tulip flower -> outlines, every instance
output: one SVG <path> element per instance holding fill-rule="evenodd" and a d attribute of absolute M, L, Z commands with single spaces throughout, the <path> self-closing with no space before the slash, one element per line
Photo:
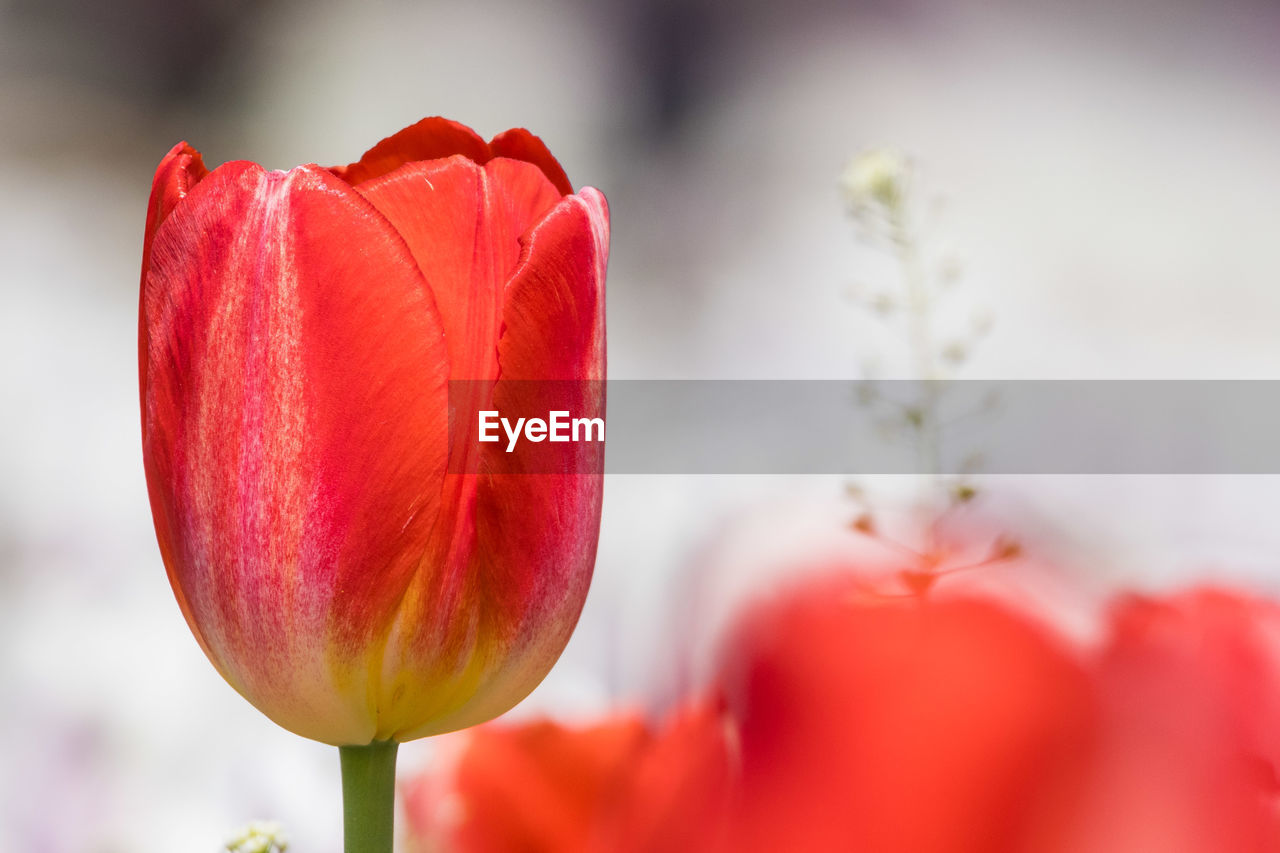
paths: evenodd
<path fill-rule="evenodd" d="M 810 582 L 749 611 L 727 641 L 719 680 L 738 728 L 743 764 L 742 790 L 732 849 L 945 853 L 1037 850 L 1027 838 L 1034 820 L 1079 783 L 1076 756 L 1091 736 L 1094 715 L 1088 673 L 1047 628 L 985 599 L 881 599 L 864 593 L 855 577 L 841 576 Z"/>
<path fill-rule="evenodd" d="M 1110 609 L 1106 635 L 1099 643 L 1070 642 L 1029 606 L 1014 610 L 976 588 L 961 595 L 881 596 L 856 571 L 805 579 L 754 605 L 735 620 L 711 683 L 682 698 L 679 712 L 657 725 L 623 714 L 580 728 L 543 723 L 481 726 L 465 734 L 452 762 L 432 768 L 404 789 L 412 850 L 501 851 L 813 851 L 998 853 L 1250 853 L 1275 850 L 1280 743 L 1273 724 L 1280 712 L 1280 604 L 1235 591 L 1205 587 L 1162 598 L 1122 595 Z"/>
<path fill-rule="evenodd" d="M 676 714 L 654 726 L 624 715 L 576 730 L 544 723 L 515 728 L 495 724 L 470 730 L 452 768 L 435 768 L 405 789 L 409 828 L 420 849 L 490 853 L 501 850 L 612 851 L 820 851 L 976 853 L 1039 851 L 1040 827 L 1080 786 L 1080 752 L 1090 744 L 1096 716 L 1089 673 L 1046 627 L 988 600 L 891 599 L 868 595 L 859 578 L 810 579 L 742 613 L 726 639 L 720 666 L 710 685 L 683 699 Z"/>
<path fill-rule="evenodd" d="M 687 702 L 661 721 L 652 722 L 632 713 L 620 713 L 581 728 L 542 720 L 514 726 L 498 723 L 469 730 L 449 761 L 439 763 L 404 786 L 404 806 L 411 852 L 449 850 L 459 853 L 501 853 L 513 850 L 556 851 L 560 853 L 645 853 L 649 851 L 723 851 L 737 765 L 735 748 L 720 704 L 703 699 Z"/>
<path fill-rule="evenodd" d="M 1277 804 L 1280 743 L 1275 724 L 1280 710 L 1280 605 L 1243 592 L 1209 587 L 1187 590 L 1164 597 L 1126 594 L 1113 603 L 1097 674 L 1105 724 L 1081 812 L 1056 842 L 1039 845 L 1044 853 L 1085 850 L 1098 853 L 1150 850 L 1190 853 L 1270 851 L 1280 837 Z"/>
<path fill-rule="evenodd" d="M 566 644 L 586 596 L 594 559 L 601 503 L 599 444 L 571 457 L 572 466 L 552 473 L 496 473 L 486 458 L 504 448 L 480 443 L 456 414 L 469 407 L 499 410 L 522 401 L 493 380 L 553 380 L 570 388 L 575 417 L 603 414 L 604 290 L 609 221 L 604 196 L 589 187 L 577 193 L 541 140 L 523 130 L 506 131 L 488 142 L 458 123 L 431 117 L 387 138 L 349 166 L 271 171 L 241 160 L 207 171 L 198 152 L 183 142 L 157 168 L 147 216 L 140 307 L 140 374 L 144 463 L 158 541 L 172 587 L 188 625 L 220 675 L 269 718 L 295 733 L 342 747 L 373 745 L 394 757 L 394 743 L 474 725 L 508 710 L 539 683 Z M 465 400 L 450 396 L 450 382 L 464 389 Z"/>

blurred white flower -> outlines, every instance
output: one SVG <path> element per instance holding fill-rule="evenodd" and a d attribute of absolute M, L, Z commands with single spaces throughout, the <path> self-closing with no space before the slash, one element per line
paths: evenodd
<path fill-rule="evenodd" d="M 904 186 L 909 170 L 908 161 L 902 153 L 893 149 L 881 148 L 863 152 L 854 157 L 845 168 L 840 179 L 840 188 L 850 206 L 855 209 L 878 206 L 888 209 L 896 208 L 904 196 Z"/>
<path fill-rule="evenodd" d="M 288 842 L 280 826 L 276 822 L 254 821 L 230 838 L 225 845 L 227 853 L 284 853 L 288 848 Z"/>

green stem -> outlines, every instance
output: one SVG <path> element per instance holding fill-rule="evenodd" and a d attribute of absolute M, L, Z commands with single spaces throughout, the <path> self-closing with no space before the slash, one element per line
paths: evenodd
<path fill-rule="evenodd" d="M 394 833 L 395 764 L 398 744 L 393 741 L 376 741 L 364 746 L 343 746 L 339 748 L 342 780 L 344 820 L 344 853 L 392 853 Z"/>
<path fill-rule="evenodd" d="M 916 430 L 917 452 L 920 468 L 921 497 L 919 502 L 930 518 L 926 530 L 926 552 L 935 553 L 938 547 L 938 532 L 934 507 L 941 470 L 941 438 L 939 426 L 939 407 L 937 381 L 940 377 L 935 360 L 934 344 L 932 335 L 933 303 L 920 262 L 914 233 L 905 210 L 899 205 L 890 210 L 890 220 L 907 293 L 910 342 L 916 380 L 921 381 L 920 422 Z"/>

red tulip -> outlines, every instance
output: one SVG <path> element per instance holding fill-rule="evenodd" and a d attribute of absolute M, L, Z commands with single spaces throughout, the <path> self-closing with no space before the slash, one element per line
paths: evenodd
<path fill-rule="evenodd" d="M 907 605 L 869 600 L 849 581 L 806 586 L 748 615 L 730 641 L 722 681 L 740 738 L 743 772 L 732 850 L 786 849 L 976 853 L 1124 853 L 1150 850 L 1165 853 L 1245 853 L 1275 849 L 1277 796 L 1275 720 L 1280 710 L 1280 607 L 1239 593 L 1205 590 L 1161 600 L 1126 597 L 1114 611 L 1111 636 L 1099 654 L 1068 647 L 1030 614 L 1016 615 L 982 599 L 928 599 Z"/>
<path fill-rule="evenodd" d="M 655 730 L 630 715 L 578 730 L 549 724 L 480 727 L 471 733 L 450 772 L 433 771 L 405 789 L 411 836 L 424 850 L 691 851 L 933 851 L 937 853 L 1217 853 L 1273 850 L 1280 835 L 1279 743 L 1274 722 L 1280 715 L 1280 605 L 1236 592 L 1204 588 L 1162 599 L 1124 596 L 1112 610 L 1109 638 L 1097 649 L 1070 645 L 1030 612 L 1016 613 L 984 598 L 887 599 L 870 596 L 854 574 L 807 581 L 745 612 L 729 636 L 711 695 L 687 698 L 686 711 Z"/>
<path fill-rule="evenodd" d="M 1104 718 L 1083 805 L 1053 841 L 1037 847 L 1045 853 L 1125 853 L 1136 850 L 1159 850 L 1163 853 L 1243 853 L 1277 849 L 1277 769 L 1280 751 L 1276 722 L 1280 717 L 1280 606 L 1239 592 L 1201 588 L 1163 598 L 1124 595 L 1112 609 L 1110 635 L 1099 659 L 1097 677 Z"/>
<path fill-rule="evenodd" d="M 512 727 L 498 724 L 469 731 L 454 766 L 444 775 L 437 766 L 404 787 L 404 810 L 413 849 L 443 849 L 469 853 L 499 853 L 513 850 L 586 851 L 596 826 L 618 792 L 631 777 L 632 766 L 645 747 L 648 735 L 644 721 L 631 715 L 620 716 L 583 728 L 569 728 L 546 720 Z"/>
<path fill-rule="evenodd" d="M 467 424 L 450 421 L 468 406 L 502 410 L 510 395 L 490 379 L 601 380 L 605 370 L 603 306 L 609 221 L 604 196 L 590 187 L 574 194 L 563 170 L 537 137 L 518 129 L 486 142 L 459 123 L 425 120 L 383 141 L 353 165 L 330 169 L 309 165 L 277 173 L 240 160 L 206 171 L 198 151 L 180 143 L 160 162 L 152 192 L 144 245 L 140 329 L 143 448 L 148 487 L 161 553 L 182 612 L 206 654 L 230 684 L 277 723 L 299 734 L 338 745 L 409 739 L 468 726 L 504 712 L 542 680 L 569 637 L 585 598 L 594 559 L 601 501 L 600 452 L 583 452 L 568 472 L 495 475 L 485 456 L 505 448 L 477 443 Z M 575 415 L 600 416 L 604 404 L 598 382 L 576 382 Z M 449 400 L 449 380 L 485 380 L 465 384 L 470 400 Z"/>
<path fill-rule="evenodd" d="M 878 600 L 861 593 L 855 578 L 841 578 L 804 585 L 748 613 L 730 638 L 720 678 L 741 740 L 742 790 L 731 849 L 939 853 L 1017 853 L 1040 849 L 1030 840 L 1040 815 L 1075 788 L 1081 770 L 1075 756 L 1091 739 L 1094 716 L 1088 672 L 1045 627 L 984 600 Z"/>
<path fill-rule="evenodd" d="M 1175 721 L 1184 736 L 1189 727 L 1200 728 L 1233 755 L 1253 767 L 1253 778 L 1270 793 L 1280 792 L 1280 604 L 1236 590 L 1201 587 L 1161 598 L 1132 595 L 1122 597 L 1112 609 L 1111 634 L 1102 665 L 1107 680 L 1126 685 L 1128 694 L 1142 700 L 1143 707 L 1161 707 L 1166 718 Z"/>
<path fill-rule="evenodd" d="M 578 853 L 658 853 L 683 850 L 712 851 L 723 850 L 737 761 L 721 707 L 711 701 L 693 701 L 656 727 L 634 714 L 619 714 L 587 727 L 571 727 L 544 721 L 515 726 L 496 724 L 471 730 L 452 767 L 436 767 L 404 786 L 404 798 L 411 849 L 487 853 L 520 850 Z"/>

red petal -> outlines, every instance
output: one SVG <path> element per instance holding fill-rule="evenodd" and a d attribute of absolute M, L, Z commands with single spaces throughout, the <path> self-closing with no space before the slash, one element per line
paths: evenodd
<path fill-rule="evenodd" d="M 603 418 L 605 401 L 604 278 L 608 247 L 608 220 L 604 197 L 588 188 L 582 194 L 566 198 L 525 237 L 525 254 L 505 293 L 498 359 L 502 381 L 495 390 L 493 408 L 500 412 L 544 417 L 552 410 L 568 411 L 571 418 Z M 478 471 L 518 472 L 482 474 L 478 483 L 477 540 L 495 543 L 478 557 L 477 570 L 489 580 L 484 586 L 499 611 L 510 614 L 517 631 L 532 637 L 531 627 L 549 619 L 564 625 L 564 641 L 575 623 L 594 560 L 602 487 L 603 443 L 577 442 L 556 446 L 563 475 L 536 465 L 536 451 L 528 456 L 532 473 L 520 473 L 521 454 L 507 454 L 503 444 L 487 444 Z M 550 443 L 529 448 L 551 448 Z"/>
<path fill-rule="evenodd" d="M 471 129 L 460 123 L 440 117 L 428 117 L 381 141 L 362 156 L 358 162 L 330 170 L 353 186 L 378 178 L 408 164 L 460 155 L 479 165 L 484 165 L 492 159 L 502 157 L 523 161 L 537 166 L 561 196 L 571 194 L 573 189 L 563 169 L 540 138 L 523 129 L 512 129 L 499 134 L 489 144 Z"/>
<path fill-rule="evenodd" d="M 468 853 L 520 850 L 631 853 L 643 851 L 720 851 L 732 792 L 734 761 L 721 712 L 709 703 L 698 702 L 679 710 L 659 727 L 653 727 L 637 714 L 620 714 L 581 728 L 540 721 L 517 726 L 498 724 L 470 729 L 453 761 L 434 762 L 431 770 L 405 782 L 402 799 L 410 838 L 425 849 L 445 849 Z"/>
<path fill-rule="evenodd" d="M 180 142 L 167 153 L 158 166 L 153 179 L 153 185 L 148 205 L 142 256 L 142 283 L 144 287 L 150 260 L 151 248 L 155 231 L 174 208 L 200 180 L 208 174 L 200 153 L 185 142 Z M 144 388 L 146 381 L 146 362 L 140 345 L 139 373 L 140 377 L 140 388 Z M 141 344 L 143 330 L 139 329 Z"/>
<path fill-rule="evenodd" d="M 247 166 L 219 169 L 197 187 L 157 230 L 142 304 L 149 377 L 144 392 L 144 454 L 156 523 L 170 577 L 189 621 L 223 676 L 268 715 L 294 732 L 332 743 L 366 743 L 377 728 L 376 681 L 391 616 L 421 557 L 438 514 L 447 443 L 446 357 L 439 316 L 407 247 L 383 219 L 340 180 L 311 166 L 279 174 Z"/>
<path fill-rule="evenodd" d="M 1126 674 L 1129 682 L 1156 695 L 1192 697 L 1172 705 L 1183 713 L 1202 712 L 1223 733 L 1239 740 L 1235 749 L 1270 764 L 1273 775 L 1280 775 L 1280 734 L 1274 724 L 1280 713 L 1280 604 L 1227 589 L 1201 587 L 1159 599 L 1132 595 L 1121 598 L 1113 607 L 1111 632 L 1106 661 L 1109 668 Z"/>
<path fill-rule="evenodd" d="M 149 201 L 144 240 L 144 270 L 149 255 L 148 251 L 155 231 L 168 215 L 193 187 L 209 173 L 203 162 L 201 154 L 184 141 L 174 146 L 164 157 L 157 168 Z"/>
<path fill-rule="evenodd" d="M 626 716 L 582 729 L 571 729 L 547 721 L 516 727 L 491 726 L 474 730 L 459 765 L 453 794 L 467 807 L 452 835 L 450 848 L 475 853 L 518 850 L 589 851 L 596 827 L 622 789 L 651 738 L 642 719 Z"/>
<path fill-rule="evenodd" d="M 506 131 L 493 138 L 490 144 L 493 157 L 505 157 L 532 163 L 538 166 L 544 174 L 562 195 L 569 195 L 573 193 L 573 187 L 562 167 L 540 138 L 521 128 Z"/>
<path fill-rule="evenodd" d="M 1273 849 L 1277 823 L 1275 808 L 1280 749 L 1274 722 L 1280 710 L 1280 608 L 1273 602 L 1222 589 L 1201 588 L 1162 598 L 1123 596 L 1113 608 L 1110 637 L 1101 660 L 1099 683 L 1110 731 L 1089 786 L 1089 798 L 1067 850 L 1134 850 L 1243 851 Z"/>
<path fill-rule="evenodd" d="M 538 167 L 501 157 L 481 167 L 460 156 L 410 164 L 356 187 L 404 237 L 436 298 L 444 328 L 453 379 L 474 379 L 475 393 L 488 395 L 488 383 L 498 378 L 498 351 L 504 288 L 521 261 L 521 237 L 561 197 Z M 479 685 L 460 673 L 476 660 L 483 680 L 512 661 L 506 655 L 528 609 L 528 584 L 521 582 L 499 589 L 504 580 L 488 569 L 488 558 L 478 553 L 499 545 L 477 528 L 477 478 L 457 473 L 446 481 L 442 519 L 423 566 L 405 599 L 389 652 L 384 702 L 394 701 L 397 676 L 419 674 L 402 688 L 410 695 L 433 685 L 421 673 L 438 673 L 442 683 L 465 682 L 456 693 L 437 685 L 430 696 L 405 701 L 405 705 L 426 708 L 430 713 L 402 721 L 404 728 L 384 730 L 379 736 L 403 736 L 438 714 L 498 713 L 519 698 L 504 692 L 488 697 L 502 706 L 491 712 L 467 704 Z M 451 471 L 467 470 L 466 458 L 478 445 L 459 429 L 454 441 Z M 502 550 L 515 564 L 501 568 L 500 575 L 521 578 L 529 557 Z M 558 643 L 559 626 L 548 634 Z M 495 607 L 497 596 L 510 603 Z M 463 412 L 484 406 L 458 406 Z M 475 657 L 484 648 L 488 661 Z M 537 488 L 535 500 L 546 500 Z"/>
<path fill-rule="evenodd" d="M 728 734 L 729 725 L 718 705 L 698 700 L 676 711 L 648 744 L 648 748 L 625 767 L 625 789 L 613 804 L 613 812 L 593 850 L 640 851 L 680 850 L 717 851 L 726 849 L 723 842 L 735 791 L 737 760 Z"/>
<path fill-rule="evenodd" d="M 560 196 L 535 166 L 507 159 L 495 160 L 482 167 L 459 156 L 443 160 L 411 163 L 355 188 L 385 216 L 406 241 L 433 292 L 443 318 L 454 379 L 495 379 L 502 290 L 520 258 L 520 238 Z"/>
<path fill-rule="evenodd" d="M 358 162 L 331 170 L 353 186 L 386 174 L 408 163 L 446 158 L 455 155 L 461 155 L 477 163 L 484 164 L 491 156 L 488 144 L 471 129 L 457 122 L 439 117 L 428 117 L 384 139 L 364 154 Z"/>
<path fill-rule="evenodd" d="M 502 378 L 518 380 L 597 380 L 605 377 L 604 285 L 609 245 L 608 207 L 603 195 L 591 187 L 564 199 L 522 241 L 526 251 L 508 286 L 503 311 L 504 328 L 499 355 Z"/>
<path fill-rule="evenodd" d="M 442 527 L 421 572 L 407 595 L 387 657 L 401 672 L 439 671 L 450 686 L 417 701 L 439 703 L 428 728 L 418 719 L 380 735 L 410 738 L 472 724 L 505 710 L 538 683 L 569 637 L 585 596 L 594 558 L 600 508 L 602 445 L 576 444 L 582 454 L 567 474 L 450 474 L 446 484 Z M 603 198 L 594 192 L 561 201 L 531 229 L 527 228 L 559 195 L 535 166 L 500 157 L 481 168 L 460 158 L 410 165 L 358 188 L 405 237 L 437 298 L 450 347 L 452 379 L 492 380 L 512 369 L 515 378 L 596 379 L 603 378 L 603 276 L 607 234 Z M 455 432 L 450 471 L 493 471 L 496 466 L 468 464 L 481 446 L 472 436 L 476 424 L 468 418 Z M 570 384 L 577 416 L 598 416 L 603 403 L 599 382 Z M 469 413 L 485 408 L 516 411 L 529 402 L 506 395 L 500 386 L 493 402 L 452 400 L 455 412 Z M 468 386 L 479 398 L 489 394 L 487 380 Z M 409 695 L 424 688 L 403 683 Z"/>
<path fill-rule="evenodd" d="M 472 589 L 484 604 L 486 629 L 510 650 L 508 664 L 485 685 L 490 696 L 520 698 L 537 684 L 568 641 L 585 599 L 595 559 L 602 494 L 603 444 L 580 442 L 553 446 L 565 449 L 563 473 L 492 473 L 517 470 L 501 445 L 487 443 L 475 479 L 475 537 L 478 547 L 465 572 Z M 565 199 L 525 237 L 525 254 L 505 292 L 498 367 L 504 380 L 562 380 L 556 382 L 500 381 L 494 393 L 492 409 L 517 415 L 535 411 L 544 419 L 551 408 L 569 411 L 572 417 L 602 417 L 604 364 L 603 290 L 607 245 L 607 218 L 603 197 L 593 190 Z"/>
<path fill-rule="evenodd" d="M 735 850 L 854 850 L 867 852 L 964 853 L 1046 849 L 1024 841 L 1029 827 L 1074 788 L 1077 757 L 1088 743 L 1095 715 L 1088 675 L 1038 626 L 983 602 L 951 601 L 899 607 L 883 602 L 856 603 L 853 583 L 817 584 L 752 614 L 725 646 L 732 656 L 722 677 L 739 726 L 744 782 Z"/>

